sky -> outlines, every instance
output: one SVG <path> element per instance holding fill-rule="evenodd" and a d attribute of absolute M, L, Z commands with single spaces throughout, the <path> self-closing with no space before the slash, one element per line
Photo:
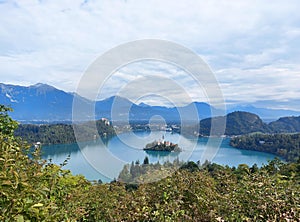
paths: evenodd
<path fill-rule="evenodd" d="M 28 1 L 8 1 L 0 0 L 0 82 L 27 86 L 41 82 L 69 92 L 75 92 L 82 76 L 91 64 L 104 53 L 121 44 L 142 39 L 161 39 L 174 42 L 190 49 L 204 60 L 213 72 L 221 89 L 227 106 L 243 104 L 251 104 L 260 107 L 300 110 L 300 62 L 300 4 L 298 0 L 238 0 L 182 1 L 130 0 L 96 1 L 92 0 Z M 139 61 L 122 67 L 111 74 L 99 92 L 98 99 L 102 99 L 118 93 L 122 89 L 132 85 L 138 92 L 140 88 L 131 82 L 149 75 L 155 75 L 170 79 L 180 86 L 177 91 L 167 82 L 163 87 L 163 91 L 177 95 L 177 102 L 183 104 L 187 101 L 181 95 L 182 87 L 192 100 L 208 101 L 207 95 L 191 77 L 189 73 L 177 66 L 157 61 Z M 139 101 L 157 105 L 166 104 L 167 98 L 160 98 L 160 95 L 151 95 L 151 87 L 156 84 L 147 81 L 150 95 L 146 95 Z"/>

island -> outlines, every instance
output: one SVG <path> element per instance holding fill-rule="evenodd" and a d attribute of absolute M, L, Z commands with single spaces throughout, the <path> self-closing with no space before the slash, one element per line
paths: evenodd
<path fill-rule="evenodd" d="M 178 145 L 178 144 L 173 143 L 169 141 L 164 141 L 164 139 L 156 141 L 147 144 L 143 150 L 148 151 L 159 151 L 176 152 L 181 152 L 182 150 Z"/>

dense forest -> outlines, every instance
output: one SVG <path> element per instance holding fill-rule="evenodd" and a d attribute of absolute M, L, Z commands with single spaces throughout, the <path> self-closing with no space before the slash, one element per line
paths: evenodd
<path fill-rule="evenodd" d="M 255 134 L 245 135 L 231 138 L 230 145 L 237 148 L 242 149 L 252 150 L 266 152 L 275 154 L 282 157 L 288 161 L 297 161 L 300 156 L 300 134 L 265 134 Z"/>
<path fill-rule="evenodd" d="M 300 117 L 283 117 L 275 121 L 268 123 L 264 123 L 261 118 L 257 115 L 252 113 L 240 111 L 236 111 L 228 114 L 225 116 L 214 117 L 201 120 L 200 123 L 200 129 L 199 134 L 206 136 L 210 135 L 211 126 L 212 120 L 216 123 L 221 122 L 226 122 L 225 135 L 233 136 L 234 135 L 240 135 L 252 133 L 256 132 L 267 133 L 293 133 L 300 132 Z"/>
<path fill-rule="evenodd" d="M 13 135 L 17 125 L 6 113 L 11 110 L 0 105 L 0 221 L 297 221 L 300 217 L 300 160 L 292 163 L 284 163 L 277 159 L 260 168 L 255 165 L 250 167 L 244 164 L 240 164 L 237 168 L 208 163 L 202 165 L 191 162 L 182 165 L 178 162 L 163 164 L 150 164 L 148 158 L 142 163 L 137 162 L 133 163 L 121 172 L 119 179 L 107 184 L 89 182 L 82 176 L 74 176 L 67 170 L 63 170 L 62 165 L 58 166 L 41 159 L 39 149 L 30 152 L 30 146 Z M 179 169 L 164 175 L 155 182 L 143 184 L 141 178 L 148 178 L 158 171 L 165 172 L 164 168 L 171 169 Z M 131 183 L 122 182 L 122 175 L 129 176 Z"/>
<path fill-rule="evenodd" d="M 283 117 L 279 119 L 276 121 L 270 123 L 269 125 L 270 127 L 273 131 L 273 133 L 287 133 L 300 132 L 300 116 L 296 117 Z"/>
<path fill-rule="evenodd" d="M 45 124 L 41 125 L 25 124 L 21 124 L 15 131 L 15 136 L 18 136 L 31 143 L 40 142 L 43 144 L 65 144 L 74 143 L 77 141 L 86 141 L 105 136 L 108 137 L 115 135 L 115 131 L 111 125 L 108 125 L 106 121 L 98 120 L 97 119 L 96 123 L 97 132 L 94 132 L 93 127 L 95 124 L 94 122 L 87 122 L 79 124 L 73 126 L 69 124 Z M 77 138 L 75 138 L 73 127 L 76 127 L 79 132 Z"/>

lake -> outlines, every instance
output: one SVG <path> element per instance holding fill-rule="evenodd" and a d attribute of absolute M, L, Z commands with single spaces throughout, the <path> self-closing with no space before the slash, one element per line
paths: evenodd
<path fill-rule="evenodd" d="M 187 161 L 190 160 L 195 161 L 202 160 L 205 153 L 215 150 L 208 146 L 209 142 L 209 138 L 200 138 L 196 139 L 186 138 L 179 134 L 175 134 L 168 132 L 154 131 L 156 132 L 129 132 L 118 135 L 102 143 L 100 140 L 76 144 L 66 144 L 43 146 L 42 151 L 42 158 L 49 160 L 50 158 L 53 163 L 60 164 L 70 156 L 70 158 L 67 165 L 62 168 L 69 169 L 74 174 L 79 174 L 83 175 L 90 180 L 96 180 L 100 179 L 104 182 L 108 182 L 117 177 L 124 164 L 139 160 L 142 163 L 145 157 L 148 156 L 150 164 L 158 162 L 162 163 L 168 161 L 172 162 L 176 159 Z M 256 163 L 259 166 L 266 163 L 270 160 L 274 159 L 275 155 L 256 151 L 242 150 L 234 148 L 229 145 L 230 138 L 223 138 L 220 146 L 211 162 L 223 165 L 234 166 L 241 164 L 246 164 L 250 166 Z M 178 144 L 184 150 L 180 153 L 155 151 L 144 151 L 143 148 L 148 143 L 158 139 L 162 139 Z M 216 140 L 216 138 L 211 138 L 210 140 Z"/>

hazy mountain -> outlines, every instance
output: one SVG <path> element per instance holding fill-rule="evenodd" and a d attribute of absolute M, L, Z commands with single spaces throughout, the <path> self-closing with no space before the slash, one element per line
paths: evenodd
<path fill-rule="evenodd" d="M 71 121 L 72 117 L 72 106 L 74 95 L 80 98 L 83 107 L 93 105 L 93 102 L 83 98 L 73 93 L 68 93 L 46 84 L 38 83 L 38 84 L 26 87 L 27 86 L 21 86 L 4 84 L 0 84 L 0 103 L 10 106 L 15 110 L 11 115 L 14 119 L 25 122 L 34 121 Z M 174 107 L 170 108 L 162 106 L 151 106 L 144 103 L 137 105 L 125 98 L 113 96 L 104 100 L 98 101 L 95 104 L 95 114 L 97 119 L 104 117 L 111 119 L 113 115 L 115 120 L 126 120 L 128 111 L 129 113 L 129 120 L 131 121 L 146 120 L 147 121 L 155 115 L 160 115 L 168 122 L 178 122 L 182 118 L 192 118 L 191 112 L 195 111 L 191 108 L 195 107 L 199 114 L 198 118 L 201 119 L 206 118 L 211 116 L 211 108 L 209 104 L 195 102 L 183 107 L 176 108 Z M 82 119 L 93 118 L 86 116 L 82 116 Z M 217 110 L 212 107 L 215 112 Z"/>
<path fill-rule="evenodd" d="M 187 120 L 198 120 L 212 116 L 211 115 L 211 109 L 213 109 L 217 114 L 218 110 L 205 103 L 201 103 L 195 102 L 183 107 L 175 107 L 155 106 L 151 106 L 147 104 L 143 103 L 137 105 L 124 98 L 120 97 L 111 97 L 105 100 L 97 102 L 97 106 L 96 110 L 98 115 L 99 114 L 106 116 L 104 117 L 111 118 L 111 114 L 115 114 L 113 119 L 126 120 L 128 111 L 129 111 L 129 121 L 139 121 L 143 120 L 148 121 L 154 116 L 160 116 L 168 122 L 178 122 L 182 119 Z M 112 109 L 112 104 L 114 104 L 114 109 Z M 195 115 L 195 110 L 197 115 L 199 116 Z"/>
<path fill-rule="evenodd" d="M 95 111 L 96 119 L 103 117 L 116 120 L 127 121 L 129 111 L 129 121 L 138 121 L 142 120 L 149 121 L 150 118 L 156 115 L 162 116 L 168 122 L 178 122 L 182 119 L 187 120 L 192 120 L 203 119 L 211 117 L 211 110 L 214 114 L 219 115 L 220 111 L 206 103 L 198 102 L 194 102 L 188 105 L 181 107 L 175 107 L 153 106 L 143 103 L 137 105 L 125 98 L 114 96 L 94 103 L 74 93 L 68 93 L 46 84 L 39 83 L 28 87 L 22 86 L 3 84 L 0 83 L 0 103 L 11 106 L 15 111 L 10 114 L 15 120 L 26 122 L 38 121 L 59 122 L 72 120 L 72 112 L 73 100 L 75 96 L 81 101 L 82 107 L 94 105 Z M 228 114 L 227 118 L 227 123 L 230 127 L 232 133 L 239 133 L 234 131 L 240 128 L 243 132 L 250 131 L 254 131 L 260 127 L 265 127 L 253 114 L 248 116 L 242 112 L 232 112 L 236 114 Z M 251 106 L 242 106 L 234 109 L 244 110 L 258 115 L 263 117 L 263 119 L 268 118 L 278 119 L 278 115 L 283 116 L 296 115 L 300 116 L 300 113 L 293 111 L 264 109 Z M 299 131 L 299 120 L 295 117 L 282 118 L 269 124 L 272 130 L 277 130 L 283 132 L 290 132 Z M 85 116 L 84 111 L 81 119 L 90 119 L 94 117 Z M 249 124 L 252 118 L 256 118 L 258 122 L 254 121 L 253 125 Z M 201 121 L 203 126 L 207 126 L 208 120 Z M 195 108 L 198 112 L 198 117 L 194 115 Z"/>

